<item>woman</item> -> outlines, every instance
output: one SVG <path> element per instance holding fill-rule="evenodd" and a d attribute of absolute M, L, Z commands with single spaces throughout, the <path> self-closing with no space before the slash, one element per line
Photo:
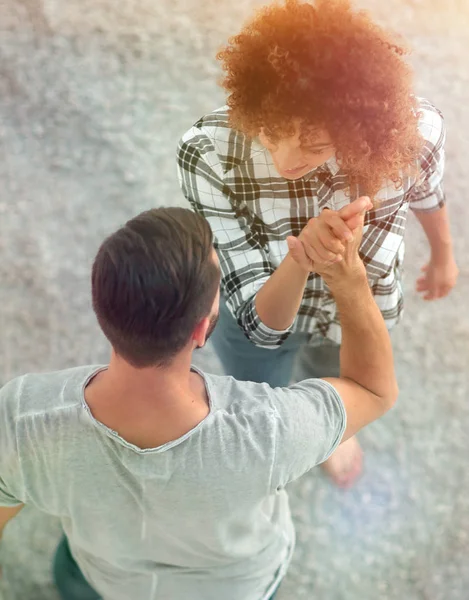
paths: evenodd
<path fill-rule="evenodd" d="M 179 178 L 183 192 L 195 210 L 206 217 L 213 230 L 223 273 L 222 292 L 225 301 L 213 342 L 227 373 L 239 379 L 259 381 L 285 386 L 291 382 L 294 358 L 300 356 L 302 378 L 339 375 L 340 320 L 333 300 L 321 277 L 314 273 L 314 258 L 339 259 L 356 214 L 367 209 L 364 194 L 372 199 L 373 207 L 366 214 L 361 251 L 375 298 L 390 330 L 401 318 L 403 304 L 400 274 L 404 250 L 403 238 L 408 208 L 414 210 L 428 238 L 432 257 L 416 287 L 429 300 L 445 296 L 455 284 L 458 272 L 454 257 L 442 186 L 445 132 L 441 113 L 427 101 L 413 96 L 411 71 L 402 58 L 405 51 L 364 13 L 354 11 L 348 0 L 320 0 L 310 3 L 288 0 L 283 4 L 263 8 L 218 55 L 226 75 L 223 84 L 228 96 L 228 105 L 203 117 L 183 136 L 178 149 Z M 339 485 L 349 486 L 361 470 L 361 451 L 355 438 L 340 446 L 324 467 Z M 309 266 L 298 264 L 293 248 L 298 235 L 311 259 Z M 310 244 L 307 240 L 320 238 L 323 244 Z M 307 236 L 312 227 L 320 236 Z"/>

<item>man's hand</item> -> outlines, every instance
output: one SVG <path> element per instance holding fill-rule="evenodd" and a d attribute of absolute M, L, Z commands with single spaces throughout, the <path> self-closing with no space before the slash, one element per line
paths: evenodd
<path fill-rule="evenodd" d="M 458 277 L 459 271 L 453 256 L 451 256 L 442 261 L 432 260 L 422 268 L 423 274 L 416 282 L 416 288 L 417 292 L 423 292 L 423 300 L 433 300 L 447 296 L 455 285 Z"/>
<path fill-rule="evenodd" d="M 333 264 L 342 260 L 349 242 L 355 238 L 354 233 L 357 227 L 363 228 L 363 214 L 372 207 L 372 201 L 367 197 L 361 197 L 339 211 L 323 210 L 317 218 L 311 219 L 297 238 L 291 236 L 287 238 L 290 254 L 295 261 L 305 270 L 309 272 L 319 272 L 316 267 Z"/>
<path fill-rule="evenodd" d="M 20 512 L 24 506 L 23 504 L 17 506 L 11 507 L 0 507 L 0 545 L 5 525 L 15 516 Z M 2 575 L 2 569 L 0 563 L 0 579 Z"/>
<path fill-rule="evenodd" d="M 344 252 L 340 261 L 315 261 L 313 267 L 314 272 L 318 273 L 332 289 L 340 290 L 344 286 L 349 286 L 352 278 L 366 279 L 366 269 L 359 255 L 359 250 L 363 234 L 364 212 L 357 217 L 357 226 L 353 231 L 351 240 L 344 243 Z M 306 263 L 309 259 L 306 253 L 305 245 L 298 238 L 293 238 L 296 242 L 291 247 L 290 253 L 294 253 L 297 260 Z"/>

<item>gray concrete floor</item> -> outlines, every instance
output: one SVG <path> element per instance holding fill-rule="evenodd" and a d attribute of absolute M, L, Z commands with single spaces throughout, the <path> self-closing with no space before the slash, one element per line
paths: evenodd
<path fill-rule="evenodd" d="M 103 236 L 133 215 L 152 206 L 182 203 L 176 179 L 174 153 L 177 138 L 195 119 L 224 101 L 216 82 L 219 73 L 213 57 L 218 46 L 237 29 L 259 0 L 119 0 L 3 0 L 0 4 L 0 326 L 0 384 L 25 371 L 60 369 L 79 364 L 106 361 L 107 348 L 89 307 L 89 264 Z M 469 362 L 469 314 L 468 239 L 469 195 L 467 191 L 469 113 L 467 109 L 469 8 L 466 1 L 361 0 L 381 21 L 401 31 L 413 45 L 418 91 L 437 103 L 445 113 L 448 127 L 447 191 L 461 273 L 459 286 L 449 298 L 431 305 L 420 300 L 412 288 L 429 251 L 414 218 L 408 223 L 406 276 L 407 312 L 394 337 L 401 396 L 397 409 L 360 435 L 366 452 L 366 473 L 353 490 L 345 493 L 334 488 L 316 471 L 290 487 L 298 534 L 298 549 L 279 598 L 342 600 L 347 599 L 466 600 L 469 596 L 469 436 L 468 372 Z M 56 522 L 28 507 L 6 530 L 3 551 L 3 600 L 56 600 L 50 576 L 50 559 L 60 531 Z M 219 368 L 210 350 L 199 360 L 209 371 Z"/>

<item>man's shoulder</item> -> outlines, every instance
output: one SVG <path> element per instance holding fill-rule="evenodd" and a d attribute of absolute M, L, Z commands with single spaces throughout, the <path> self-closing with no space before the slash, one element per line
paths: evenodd
<path fill-rule="evenodd" d="M 102 367 L 89 365 L 52 372 L 30 373 L 19 376 L 11 380 L 0 388 L 0 410 L 15 416 L 15 420 L 30 415 L 44 413 L 52 409 L 66 406 L 79 401 L 80 393 L 89 378 Z"/>
<path fill-rule="evenodd" d="M 238 380 L 231 376 L 205 373 L 199 370 L 204 380 L 211 400 L 212 406 L 215 410 L 229 410 L 232 414 L 250 412 L 263 412 L 267 415 L 271 415 L 275 410 L 273 401 L 281 391 L 282 388 L 273 388 L 266 383 L 260 383 L 249 381 L 244 381 Z"/>
<path fill-rule="evenodd" d="M 224 171 L 228 171 L 249 159 L 252 153 L 252 140 L 242 132 L 233 128 L 230 123 L 228 106 L 224 106 L 209 113 L 199 119 L 183 136 L 179 146 L 186 150 L 188 146 L 196 149 L 201 155 L 215 154 Z"/>
<path fill-rule="evenodd" d="M 297 478 L 311 468 L 326 459 L 342 439 L 346 425 L 346 410 L 340 395 L 331 383 L 320 379 L 308 379 L 287 387 L 271 387 L 265 383 L 259 383 L 238 381 L 231 377 L 220 377 L 208 375 L 206 381 L 214 409 L 212 423 L 218 434 L 213 439 L 240 443 L 253 461 L 259 456 L 264 457 L 263 464 L 272 464 L 275 471 L 273 479 L 275 488 Z M 244 442 L 250 440 L 249 445 Z"/>
<path fill-rule="evenodd" d="M 204 379 L 214 409 L 228 409 L 233 414 L 263 414 L 269 419 L 285 418 L 288 414 L 295 415 L 299 406 L 295 401 L 305 401 L 312 405 L 323 405 L 326 401 L 338 406 L 338 412 L 343 412 L 342 400 L 333 386 L 325 380 L 316 378 L 304 380 L 286 387 L 272 387 L 268 384 L 249 381 L 242 381 L 230 376 L 208 374 L 198 370 Z"/>
<path fill-rule="evenodd" d="M 417 107 L 419 116 L 418 125 L 419 130 L 425 142 L 430 144 L 435 147 L 440 147 L 444 144 L 445 138 L 445 127 L 443 114 L 437 107 L 425 98 L 419 97 L 417 99 Z"/>

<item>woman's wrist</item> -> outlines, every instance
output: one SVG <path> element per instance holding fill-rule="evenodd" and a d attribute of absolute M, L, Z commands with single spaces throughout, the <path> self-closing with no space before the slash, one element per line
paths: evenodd
<path fill-rule="evenodd" d="M 295 319 L 303 296 L 309 273 L 299 266 L 293 258 L 287 254 L 282 262 L 258 292 L 255 301 L 255 307 L 261 321 L 268 327 L 277 331 L 285 330 L 291 326 Z"/>
<path fill-rule="evenodd" d="M 441 241 L 437 244 L 434 244 L 431 248 L 431 262 L 435 264 L 445 264 L 451 261 L 454 261 L 454 256 L 453 245 L 451 240 L 447 241 Z"/>
<path fill-rule="evenodd" d="M 285 263 L 285 268 L 291 269 L 298 277 L 303 277 L 307 279 L 312 272 L 314 272 L 313 268 L 307 268 L 298 263 L 289 251 L 285 257 L 283 263 Z"/>

